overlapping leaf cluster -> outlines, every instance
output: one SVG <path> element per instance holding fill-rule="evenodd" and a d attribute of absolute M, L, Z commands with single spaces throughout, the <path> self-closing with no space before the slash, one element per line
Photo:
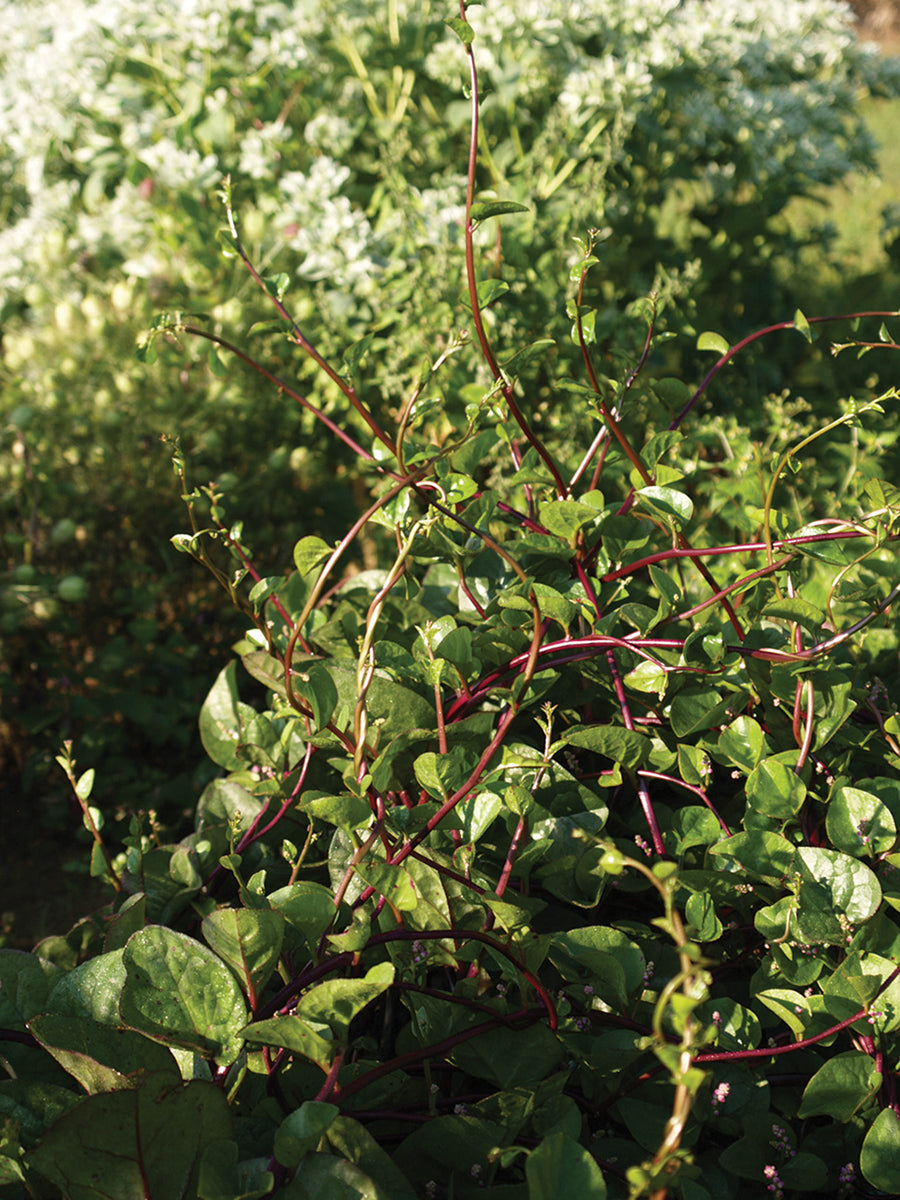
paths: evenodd
<path fill-rule="evenodd" d="M 163 377 L 128 362 L 134 337 L 162 306 L 203 311 L 215 331 L 249 327 L 269 312 L 214 241 L 220 214 L 208 194 L 228 171 L 239 179 L 244 235 L 256 258 L 304 284 L 292 310 L 321 351 L 337 363 L 350 340 L 378 333 L 378 381 L 366 384 L 365 402 L 383 419 L 459 317 L 461 199 L 468 107 L 459 89 L 466 74 L 435 2 L 192 0 L 32 0 L 8 7 L 0 56 L 0 313 L 3 317 L 0 482 L 0 680 L 17 713 L 1 733 L 8 760 L 21 766 L 27 808 L 51 791 L 57 727 L 78 738 L 85 765 L 103 765 L 104 802 L 140 779 L 167 820 L 190 785 L 189 715 L 211 681 L 202 668 L 232 635 L 209 593 L 178 594 L 176 559 L 156 537 L 164 511 L 177 522 L 177 495 L 166 501 L 168 459 L 159 437 L 177 428 L 200 479 L 214 478 L 260 544 L 286 551 L 310 520 L 323 536 L 336 536 L 356 504 L 354 465 L 316 422 L 296 414 L 263 382 L 208 372 L 202 352 L 166 353 Z M 505 231 L 502 258 L 491 256 L 495 315 L 505 345 L 554 336 L 566 369 L 540 363 L 534 402 L 548 409 L 572 358 L 562 294 L 568 264 L 556 248 L 593 223 L 607 228 L 603 292 L 594 297 L 594 329 L 601 344 L 624 344 L 623 305 L 659 282 L 673 302 L 664 320 L 704 319 L 733 338 L 772 309 L 805 252 L 782 218 L 787 201 L 872 164 L 872 140 L 858 107 L 859 96 L 898 90 L 897 68 L 857 40 L 846 5 L 830 1 L 674 4 L 672 0 L 530 1 L 471 8 L 479 39 L 484 88 L 481 184 L 530 209 Z M 773 343 L 738 390 L 747 401 L 783 383 L 784 357 Z M 461 351 L 445 366 L 445 403 L 453 410 L 478 361 Z M 294 370 L 276 333 L 257 328 L 254 348 L 276 373 Z M 319 401 L 328 400 L 326 377 L 308 371 L 303 384 Z M 829 257 L 827 230 L 809 234 L 818 256 Z M 692 342 L 681 340 L 668 355 L 692 359 Z"/>
<path fill-rule="evenodd" d="M 265 277 L 245 247 L 227 186 L 222 243 L 274 306 L 281 331 L 322 373 L 315 397 L 281 379 L 278 385 L 357 458 L 369 495 L 365 511 L 336 543 L 312 533 L 296 542 L 289 575 L 249 554 L 213 488 L 193 490 L 184 456 L 175 454 L 193 525 L 174 542 L 211 568 L 247 615 L 250 629 L 208 696 L 199 721 L 206 752 L 223 773 L 202 794 L 193 834 L 169 846 L 136 818 L 120 855 L 106 846 L 91 798 L 94 777 L 61 755 L 94 840 L 93 870 L 118 892 L 109 909 L 27 955 L 0 951 L 0 1014 L 8 1079 L 0 1085 L 0 1179 L 10 1195 L 238 1198 L 549 1196 L 723 1198 L 851 1193 L 856 1179 L 887 1192 L 900 1191 L 898 1118 L 900 719 L 895 712 L 898 489 L 881 474 L 885 413 L 894 392 L 848 401 L 825 422 L 798 406 L 772 412 L 770 443 L 761 448 L 717 414 L 736 347 L 712 333 L 699 342 L 718 357 L 698 387 L 667 374 L 655 298 L 631 311 L 633 355 L 620 371 L 595 342 L 604 243 L 591 230 L 572 269 L 567 321 L 580 368 L 560 379 L 552 412 L 535 417 L 533 367 L 556 354 L 552 340 L 503 346 L 500 295 L 476 245 L 475 230 L 514 227 L 518 200 L 476 194 L 479 44 L 462 8 L 449 22 L 469 73 L 471 143 L 464 223 L 468 325 L 424 365 L 390 420 L 362 397 L 378 345 L 366 338 L 333 363 L 294 321 L 284 279 Z M 876 362 L 897 352 L 896 313 L 868 313 L 838 327 L 844 340 Z M 180 312 L 159 318 L 153 334 L 201 337 L 232 373 L 235 354 L 265 376 L 268 364 Z M 747 338 L 748 345 L 790 329 L 799 351 L 822 323 L 799 313 Z M 454 354 L 481 360 L 464 392 L 445 394 Z M 347 571 L 364 539 L 373 566 Z"/>

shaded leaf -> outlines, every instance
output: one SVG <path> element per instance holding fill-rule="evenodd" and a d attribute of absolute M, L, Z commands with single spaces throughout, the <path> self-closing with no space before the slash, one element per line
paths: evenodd
<path fill-rule="evenodd" d="M 102 1024 L 84 1015 L 65 1017 L 49 1011 L 36 1017 L 29 1023 L 29 1030 L 62 1067 L 79 1082 L 89 1095 L 139 1086 L 148 1072 L 168 1071 L 177 1082 L 180 1078 L 177 1065 L 169 1050 L 134 1031 Z"/>
<path fill-rule="evenodd" d="M 231 1117 L 223 1091 L 206 1082 L 174 1083 L 169 1074 L 151 1076 L 139 1089 L 115 1092 L 88 1097 L 53 1126 L 27 1158 L 28 1165 L 59 1187 L 66 1196 L 79 1200 L 146 1200 L 151 1196 L 169 1200 L 195 1200 L 200 1159 L 205 1147 L 213 1141 L 231 1138 Z"/>
<path fill-rule="evenodd" d="M 559 1200 L 560 1196 L 577 1197 L 581 1200 L 606 1200 L 607 1189 L 600 1167 L 591 1155 L 576 1141 L 562 1132 L 550 1134 L 529 1156 L 524 1167 L 528 1186 L 528 1200 Z"/>

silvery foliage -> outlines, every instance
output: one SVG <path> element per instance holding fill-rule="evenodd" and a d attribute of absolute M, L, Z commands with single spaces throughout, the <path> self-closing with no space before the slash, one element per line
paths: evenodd
<path fill-rule="evenodd" d="M 111 250 L 126 278 L 146 280 L 171 273 L 177 212 L 139 192 L 140 179 L 149 175 L 158 194 L 208 196 L 226 171 L 255 188 L 261 216 L 283 230 L 298 274 L 357 296 L 371 296 L 390 256 L 399 217 L 378 222 L 353 193 L 353 170 L 344 162 L 367 101 L 357 76 L 335 79 L 334 64 L 351 44 L 365 61 L 366 45 L 387 20 L 424 32 L 425 60 L 404 64 L 459 96 L 464 67 L 455 38 L 439 23 L 452 9 L 436 0 L 354 0 L 263 0 L 71 0 L 34 0 L 4 5 L 0 74 L 0 173 L 6 209 L 0 240 L 0 310 L 27 303 L 37 312 L 43 304 L 62 297 L 78 300 L 84 285 L 77 263 Z M 494 102 L 542 112 L 543 136 L 605 166 L 628 158 L 635 128 L 650 123 L 660 171 L 687 157 L 694 163 L 689 175 L 717 196 L 737 187 L 733 146 L 744 146 L 743 175 L 779 188 L 833 182 L 871 161 L 872 148 L 861 127 L 848 128 L 848 116 L 861 89 L 883 86 L 889 68 L 854 37 L 850 9 L 835 0 L 525 0 L 471 8 L 481 77 Z M 460 219 L 458 180 L 443 172 L 408 189 L 405 234 L 433 246 L 452 237 Z M 246 79 L 289 91 L 295 83 L 323 98 L 321 108 L 306 124 L 302 141 L 286 120 L 253 121 L 239 101 Z M 232 87 L 210 86 L 213 65 L 234 60 Z M 605 200 L 612 210 L 627 201 L 611 189 Z"/>

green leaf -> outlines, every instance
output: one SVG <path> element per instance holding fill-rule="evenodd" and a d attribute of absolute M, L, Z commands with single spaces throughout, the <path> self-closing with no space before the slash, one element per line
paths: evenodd
<path fill-rule="evenodd" d="M 300 881 L 288 885 L 270 894 L 268 900 L 273 909 L 283 914 L 287 922 L 299 931 L 311 949 L 316 946 L 321 936 L 334 920 L 337 912 L 331 891 L 323 885 L 310 881 Z"/>
<path fill-rule="evenodd" d="M 668 487 L 654 486 L 641 487 L 637 494 L 643 503 L 650 511 L 667 519 L 673 520 L 678 524 L 689 522 L 693 515 L 694 504 L 686 494 Z"/>
<path fill-rule="evenodd" d="M 808 319 L 799 308 L 795 311 L 794 318 L 794 327 L 798 330 L 808 343 L 812 344 L 812 334 Z"/>
<path fill-rule="evenodd" d="M 710 854 L 730 857 L 738 867 L 757 878 L 780 884 L 783 879 L 792 875 L 796 849 L 786 838 L 772 832 L 755 830 L 736 834 L 710 847 Z"/>
<path fill-rule="evenodd" d="M 585 749 L 604 756 L 627 768 L 632 768 L 645 766 L 651 750 L 650 740 L 640 732 L 613 725 L 597 725 L 567 730 L 560 740 L 566 744 Z"/>
<path fill-rule="evenodd" d="M 391 963 L 383 962 L 373 966 L 361 979 L 332 979 L 319 984 L 303 995 L 296 1008 L 296 1014 L 301 1019 L 329 1025 L 339 1040 L 346 1039 L 349 1026 L 355 1016 L 391 986 L 394 980 L 394 968 Z"/>
<path fill-rule="evenodd" d="M 234 780 L 217 779 L 208 785 L 202 793 L 197 810 L 197 819 L 198 829 L 202 831 L 211 827 L 224 825 L 235 828 L 239 832 L 245 832 L 265 806 L 262 802 Z"/>
<path fill-rule="evenodd" d="M 594 986 L 601 998 L 623 1010 L 627 1007 L 634 995 L 642 990 L 646 961 L 640 947 L 623 932 L 610 927 L 594 926 L 556 934 L 551 937 L 548 957 L 561 970 L 564 978 L 582 978 Z"/>
<path fill-rule="evenodd" d="M 721 335 L 711 331 L 705 331 L 699 335 L 697 342 L 697 349 L 701 351 L 712 351 L 720 355 L 726 354 L 730 349 L 730 343 Z"/>
<path fill-rule="evenodd" d="M 151 926 L 130 937 L 124 951 L 124 963 L 127 974 L 119 1004 L 122 1020 L 129 1026 L 161 1042 L 187 1049 L 227 1066 L 236 1059 L 241 1048 L 240 1032 L 247 1022 L 247 1013 L 238 984 L 231 972 L 211 950 L 184 934 L 159 926 Z"/>
<path fill-rule="evenodd" d="M 137 1087 L 149 1071 L 168 1071 L 177 1083 L 180 1079 L 177 1063 L 168 1049 L 131 1030 L 100 1023 L 86 1016 L 62 1016 L 52 1011 L 33 1018 L 29 1024 L 29 1030 L 38 1041 L 85 1090 L 90 1095 Z"/>
<path fill-rule="evenodd" d="M 290 277 L 286 272 L 282 272 L 277 275 L 272 277 L 262 277 L 262 281 L 266 291 L 270 295 L 280 302 L 284 299 L 290 285 Z"/>
<path fill-rule="evenodd" d="M 625 684 L 636 691 L 644 693 L 656 693 L 660 700 L 665 695 L 668 680 L 668 676 L 664 668 L 660 666 L 657 662 L 644 659 L 634 669 L 628 672 L 624 679 Z"/>
<path fill-rule="evenodd" d="M 333 552 L 333 547 L 329 546 L 322 538 L 310 535 L 302 538 L 294 545 L 293 552 L 294 563 L 301 576 L 305 576 L 326 562 Z"/>
<path fill-rule="evenodd" d="M 57 1121 L 27 1158 L 28 1165 L 60 1188 L 64 1195 L 77 1200 L 144 1200 L 148 1197 L 164 1197 L 168 1200 L 196 1200 L 200 1159 L 211 1142 L 231 1139 L 231 1118 L 223 1090 L 201 1080 L 179 1084 L 167 1073 L 151 1074 L 140 1088 L 90 1096 Z"/>
<path fill-rule="evenodd" d="M 839 852 L 817 847 L 801 846 L 796 849 L 796 863 L 804 880 L 800 895 L 800 917 L 802 925 L 806 926 L 807 920 L 818 907 L 818 896 L 823 894 L 828 897 L 826 902 L 831 913 L 842 913 L 853 925 L 862 924 L 875 914 L 881 901 L 881 889 L 875 874 L 859 861 Z M 816 941 L 813 936 L 807 941 Z"/>
<path fill-rule="evenodd" d="M 765 742 L 762 728 L 757 721 L 747 715 L 740 715 L 728 727 L 722 730 L 718 740 L 718 749 L 728 760 L 748 773 L 758 764 L 764 753 Z"/>
<path fill-rule="evenodd" d="M 248 674 L 269 689 L 285 699 L 284 670 L 283 663 L 273 656 L 262 650 L 255 650 L 241 654 L 241 662 Z"/>
<path fill-rule="evenodd" d="M 200 1164 L 198 1183 L 198 1200 L 260 1200 L 271 1195 L 274 1185 L 274 1176 L 266 1168 L 268 1164 L 265 1158 L 241 1162 L 239 1158 L 240 1151 L 236 1141 L 210 1141 L 204 1149 Z"/>
<path fill-rule="evenodd" d="M 394 866 L 382 863 L 364 861 L 357 868 L 357 873 L 362 880 L 386 900 L 393 910 L 410 912 L 416 908 L 418 899 L 415 887 L 408 871 L 402 865 Z"/>
<path fill-rule="evenodd" d="M 449 1182 L 448 1194 L 458 1194 L 460 1184 L 466 1186 L 471 1185 L 473 1165 L 486 1175 L 490 1168 L 489 1156 L 499 1146 L 504 1145 L 504 1129 L 496 1123 L 473 1115 L 449 1114 L 435 1117 L 406 1137 L 394 1156 L 395 1163 L 411 1180 L 424 1182 L 430 1179 L 441 1179 Z M 435 1032 L 435 1036 L 447 1036 L 448 1031 Z M 423 1194 L 420 1186 L 418 1196 Z"/>
<path fill-rule="evenodd" d="M 243 762 L 236 754 L 237 746 L 246 741 L 246 727 L 257 714 L 253 708 L 239 701 L 236 680 L 237 662 L 230 662 L 219 674 L 201 709 L 199 725 L 202 743 L 206 752 L 214 762 L 230 771 L 239 770 Z"/>
<path fill-rule="evenodd" d="M 338 1116 L 329 1126 L 326 1132 L 327 1140 L 337 1154 L 364 1172 L 392 1200 L 416 1200 L 416 1194 L 411 1184 L 393 1162 L 392 1158 L 379 1144 L 369 1131 L 357 1121 L 345 1116 Z"/>
<path fill-rule="evenodd" d="M 833 1056 L 819 1069 L 805 1087 L 797 1115 L 802 1119 L 820 1115 L 830 1116 L 839 1121 L 846 1122 L 880 1089 L 883 1077 L 871 1056 L 861 1051 L 848 1051 Z"/>
<path fill-rule="evenodd" d="M 685 782 L 696 787 L 703 787 L 708 780 L 711 768 L 709 758 L 705 751 L 702 747 L 683 743 L 678 745 L 677 754 L 677 760 L 679 773 Z"/>
<path fill-rule="evenodd" d="M 774 988 L 758 992 L 755 997 L 787 1024 L 796 1041 L 804 1037 L 811 1015 L 808 998 L 798 991 L 781 988 Z"/>
<path fill-rule="evenodd" d="M 537 1024 L 523 1030 L 497 1029 L 478 1036 L 455 1047 L 451 1056 L 454 1063 L 462 1070 L 480 1079 L 486 1080 L 502 1089 L 521 1086 L 534 1087 L 555 1069 L 563 1055 L 563 1047 L 558 1038 L 543 1024 Z"/>
<path fill-rule="evenodd" d="M 284 933 L 284 918 L 281 913 L 267 909 L 219 909 L 204 918 L 201 927 L 204 938 L 210 947 L 234 972 L 251 1004 L 255 1005 L 257 997 L 274 970 L 281 952 Z"/>
<path fill-rule="evenodd" d="M 691 734 L 720 725 L 724 718 L 731 716 L 735 708 L 742 706 L 743 693 L 727 693 L 723 695 L 710 688 L 688 685 L 674 696 L 669 712 L 669 719 L 672 730 L 678 738 L 684 738 Z"/>
<path fill-rule="evenodd" d="M 295 1171 L 303 1157 L 315 1150 L 330 1126 L 340 1114 L 339 1107 L 328 1102 L 306 1101 L 284 1119 L 275 1134 L 274 1149 L 275 1158 L 283 1166 Z"/>
<path fill-rule="evenodd" d="M 57 1015 L 76 1018 L 84 1017 L 105 1025 L 119 1026 L 119 1000 L 126 978 L 126 971 L 123 959 L 123 951 L 119 949 L 91 958 L 63 976 L 52 990 L 47 1009 Z"/>
<path fill-rule="evenodd" d="M 321 730 L 328 725 L 339 703 L 339 695 L 331 675 L 326 667 L 318 663 L 314 663 L 300 674 L 295 674 L 292 679 L 293 689 L 300 696 L 307 701 L 311 709 L 316 730 Z"/>
<path fill-rule="evenodd" d="M 48 997 L 58 982 L 66 977 L 61 969 L 44 958 L 31 954 L 9 949 L 0 949 L 0 1028 L 23 1030 L 29 1018 L 46 1009 Z"/>
<path fill-rule="evenodd" d="M 786 820 L 799 812 L 808 791 L 801 778 L 784 759 L 796 759 L 796 752 L 785 752 L 762 760 L 749 774 L 746 785 L 747 802 L 753 810 L 773 819 Z"/>
<path fill-rule="evenodd" d="M 312 1154 L 305 1158 L 301 1169 L 287 1187 L 278 1192 L 278 1200 L 326 1200 L 371 1200 L 394 1200 L 391 1196 L 380 1189 L 366 1174 L 353 1164 L 342 1159 L 325 1154 Z"/>
<path fill-rule="evenodd" d="M 375 340 L 375 335 L 368 334 L 351 345 L 343 354 L 344 377 L 354 384 L 358 380 L 362 363 L 369 353 Z"/>
<path fill-rule="evenodd" d="M 515 202 L 498 200 L 472 204 L 470 211 L 470 220 L 479 223 L 491 217 L 504 214 L 529 211 L 527 206 Z"/>
<path fill-rule="evenodd" d="M 820 608 L 801 597 L 774 599 L 766 604 L 763 610 L 763 615 L 767 617 L 780 618 L 800 625 L 817 638 L 821 636 L 822 626 L 825 620 L 825 614 Z"/>
<path fill-rule="evenodd" d="M 226 378 L 228 375 L 228 369 L 226 365 L 222 360 L 215 345 L 210 345 L 207 356 L 207 360 L 210 371 L 217 378 Z"/>
<path fill-rule="evenodd" d="M 578 612 L 575 604 L 562 595 L 557 589 L 545 584 L 535 582 L 527 585 L 527 590 L 533 593 L 542 616 L 555 620 L 567 628 Z M 530 598 L 517 589 L 509 589 L 498 596 L 499 607 L 525 612 L 531 612 L 532 606 Z"/>
<path fill-rule="evenodd" d="M 559 1131 L 545 1138 L 526 1160 L 525 1171 L 528 1188 L 528 1200 L 558 1200 L 562 1196 L 578 1197 L 578 1200 L 606 1200 L 607 1189 L 600 1167 L 588 1151 L 575 1140 Z"/>
<path fill-rule="evenodd" d="M 503 802 L 499 796 L 489 791 L 483 791 L 461 803 L 456 810 L 456 815 L 462 822 L 463 839 L 468 844 L 476 842 L 503 810 Z"/>
<path fill-rule="evenodd" d="M 297 1016 L 292 1015 L 258 1022 L 246 1027 L 242 1032 L 246 1041 L 284 1048 L 303 1056 L 320 1067 L 324 1072 L 328 1071 L 339 1046 L 331 1037 L 329 1029 L 317 1028 Z"/>
<path fill-rule="evenodd" d="M 723 926 L 716 913 L 714 899 L 708 892 L 693 893 L 688 899 L 685 906 L 685 913 L 688 937 L 702 944 L 716 940 L 723 934 Z"/>
<path fill-rule="evenodd" d="M 889 853 L 897 841 L 897 828 L 894 816 L 884 803 L 873 793 L 847 786 L 836 788 L 829 802 L 826 817 L 826 829 L 829 839 L 837 849 L 858 858 L 870 857 Z"/>
<path fill-rule="evenodd" d="M 436 722 L 433 699 L 427 699 L 410 688 L 390 678 L 380 667 L 375 673 L 366 696 L 366 708 L 372 733 L 379 729 L 381 738 L 386 741 L 415 729 L 433 729 Z M 352 711 L 357 701 L 357 675 L 355 663 L 332 661 L 326 666 L 338 691 L 339 707 Z"/>
<path fill-rule="evenodd" d="M 900 1190 L 900 1120 L 892 1108 L 888 1107 L 881 1111 L 868 1131 L 863 1142 L 860 1158 L 860 1167 L 863 1176 L 868 1183 L 889 1195 L 896 1195 Z"/>
<path fill-rule="evenodd" d="M 336 796 L 326 795 L 316 792 L 305 792 L 302 797 L 299 804 L 300 809 L 310 817 L 328 823 L 347 833 L 367 827 L 373 816 L 372 810 L 367 800 L 363 797 L 346 793 Z"/>
<path fill-rule="evenodd" d="M 227 227 L 221 227 L 217 231 L 215 236 L 221 250 L 223 256 L 227 259 L 231 259 L 239 257 L 239 251 L 238 246 L 233 236 Z"/>
<path fill-rule="evenodd" d="M 576 501 L 559 500 L 545 502 L 540 509 L 539 517 L 541 523 L 550 534 L 567 539 L 571 544 L 580 530 L 596 521 L 602 515 L 595 507 Z"/>
<path fill-rule="evenodd" d="M 678 840 L 673 852 L 679 854 L 695 845 L 711 845 L 721 836 L 722 830 L 714 814 L 708 808 L 690 805 L 679 809 L 674 815 L 673 832 Z"/>
<path fill-rule="evenodd" d="M 468 774 L 466 750 L 461 746 L 453 746 L 448 753 L 440 754 L 431 751 L 418 756 L 415 760 L 413 766 L 416 779 L 425 790 L 436 800 L 443 801 L 464 782 Z"/>
<path fill-rule="evenodd" d="M 454 31 L 466 47 L 471 45 L 474 38 L 474 30 L 468 22 L 459 17 L 444 18 L 442 22 Z"/>
<path fill-rule="evenodd" d="M 512 357 L 501 364 L 503 370 L 506 375 L 511 377 L 521 373 L 530 363 L 543 357 L 548 349 L 556 344 L 551 338 L 543 338 L 527 345 L 515 353 Z"/>
<path fill-rule="evenodd" d="M 502 295 L 510 291 L 509 286 L 505 281 L 493 278 L 487 278 L 476 281 L 476 291 L 479 307 L 483 308 L 487 307 Z M 468 292 L 464 300 L 468 303 Z"/>

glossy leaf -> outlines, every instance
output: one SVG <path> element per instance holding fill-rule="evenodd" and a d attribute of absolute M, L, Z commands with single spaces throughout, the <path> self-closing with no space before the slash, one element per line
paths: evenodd
<path fill-rule="evenodd" d="M 829 838 L 836 848 L 855 857 L 862 858 L 889 853 L 897 839 L 897 829 L 894 816 L 875 794 L 848 786 L 835 790 L 829 802 L 826 817 L 826 828 Z"/>
<path fill-rule="evenodd" d="M 860 1167 L 863 1176 L 868 1183 L 889 1195 L 900 1191 L 900 1120 L 892 1108 L 887 1107 L 878 1114 L 865 1136 L 860 1157 Z"/>
<path fill-rule="evenodd" d="M 684 493 L 668 487 L 653 486 L 640 487 L 638 494 L 641 500 L 650 511 L 665 518 L 671 519 L 680 524 L 689 522 L 693 515 L 693 501 Z"/>
<path fill-rule="evenodd" d="M 339 1047 L 332 1037 L 329 1029 L 316 1026 L 294 1015 L 260 1021 L 243 1029 L 243 1037 L 249 1042 L 284 1048 L 299 1054 L 308 1059 L 327 1072 Z"/>
<path fill-rule="evenodd" d="M 267 909 L 222 909 L 205 916 L 201 927 L 204 938 L 215 954 L 229 966 L 237 977 L 250 1003 L 254 1005 L 261 988 L 269 978 L 279 959 L 284 933 L 284 918 L 281 913 Z"/>
<path fill-rule="evenodd" d="M 273 909 L 281 913 L 289 924 L 300 932 L 311 949 L 334 920 L 337 912 L 331 892 L 321 884 L 310 881 L 297 881 L 271 893 L 268 900 Z"/>
<path fill-rule="evenodd" d="M 416 908 L 418 901 L 417 891 L 409 872 L 402 866 L 395 867 L 387 864 L 364 861 L 357 866 L 357 875 L 383 898 L 393 910 L 410 912 Z"/>
<path fill-rule="evenodd" d="M 871 1056 L 859 1051 L 849 1051 L 832 1056 L 816 1073 L 805 1087 L 797 1115 L 802 1118 L 824 1115 L 843 1122 L 849 1121 L 858 1110 L 863 1105 L 880 1089 L 883 1077 Z"/>
<path fill-rule="evenodd" d="M 567 730 L 563 739 L 567 745 L 582 748 L 600 754 L 625 767 L 645 766 L 650 752 L 650 744 L 645 735 L 634 730 L 628 730 L 616 725 L 595 725 Z"/>
<path fill-rule="evenodd" d="M 231 662 L 220 673 L 201 710 L 200 719 L 200 731 L 205 751 L 213 761 L 227 770 L 236 770 L 242 764 L 236 753 L 237 746 L 246 740 L 245 733 L 247 725 L 256 715 L 255 711 L 239 699 L 236 681 L 237 663 Z"/>
<path fill-rule="evenodd" d="M 346 1038 L 349 1024 L 358 1013 L 390 987 L 394 979 L 394 966 L 389 963 L 381 963 L 374 966 L 360 979 L 331 979 L 319 984 L 304 994 L 297 1005 L 296 1013 L 299 1018 L 330 1025 L 338 1039 Z"/>
<path fill-rule="evenodd" d="M 327 1154 L 313 1154 L 304 1159 L 302 1167 L 289 1185 L 279 1193 L 279 1200 L 320 1200 L 327 1196 L 329 1200 L 393 1200 L 384 1192 L 360 1169 L 347 1161 Z"/>
<path fill-rule="evenodd" d="M 131 936 L 124 950 L 125 980 L 119 1004 L 122 1020 L 129 1026 L 159 1041 L 189 1050 L 227 1066 L 234 1061 L 241 1048 L 240 1031 L 247 1023 L 247 1014 L 237 981 L 222 961 L 209 949 L 185 935 L 160 926 L 151 926 Z"/>
<path fill-rule="evenodd" d="M 772 819 L 786 820 L 798 812 L 806 796 L 806 787 L 801 778 L 781 756 L 771 756 L 758 763 L 747 778 L 746 789 L 748 804 L 756 811 Z"/>

